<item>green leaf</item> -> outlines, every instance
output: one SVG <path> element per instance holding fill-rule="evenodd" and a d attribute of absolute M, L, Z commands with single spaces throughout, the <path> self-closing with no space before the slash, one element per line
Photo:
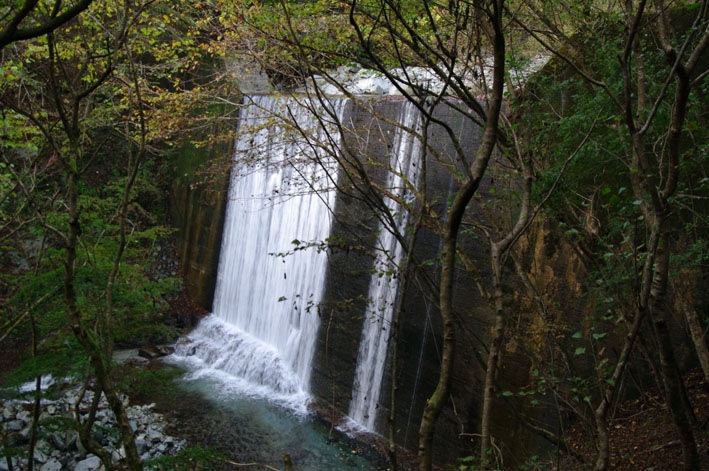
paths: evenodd
<path fill-rule="evenodd" d="M 581 355 L 585 353 L 586 351 L 587 350 L 583 347 L 579 347 L 575 349 L 575 355 Z"/>

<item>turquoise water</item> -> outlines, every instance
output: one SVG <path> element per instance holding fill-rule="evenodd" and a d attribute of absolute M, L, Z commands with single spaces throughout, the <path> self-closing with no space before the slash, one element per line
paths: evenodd
<path fill-rule="evenodd" d="M 191 430 L 191 435 L 196 435 L 204 445 L 216 447 L 229 455 L 232 460 L 242 463 L 256 462 L 283 469 L 283 456 L 289 454 L 295 471 L 343 470 L 375 470 L 380 468 L 362 455 L 365 450 L 358 448 L 356 442 L 334 430 L 330 434 L 330 427 L 315 418 L 313 414 L 291 409 L 287 404 L 280 404 L 268 398 L 244 390 L 244 385 L 234 378 L 214 370 L 191 370 L 190 365 L 180 361 L 171 362 L 189 370 L 176 384 L 186 401 L 179 405 L 183 412 L 183 420 Z"/>

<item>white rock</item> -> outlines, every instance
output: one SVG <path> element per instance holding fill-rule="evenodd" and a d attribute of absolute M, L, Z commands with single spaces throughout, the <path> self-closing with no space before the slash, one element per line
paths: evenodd
<path fill-rule="evenodd" d="M 24 429 L 25 423 L 21 420 L 11 420 L 4 424 L 4 429 L 10 431 L 16 431 L 18 432 Z"/>
<path fill-rule="evenodd" d="M 351 91 L 358 94 L 365 94 L 378 95 L 383 94 L 389 90 L 390 84 L 388 80 L 381 77 L 372 77 L 368 78 L 364 78 L 357 81 Z"/>
<path fill-rule="evenodd" d="M 29 438 L 31 434 L 31 429 L 32 429 L 31 425 L 27 425 L 25 428 L 20 431 L 20 434 L 24 439 L 29 440 Z"/>
<path fill-rule="evenodd" d="M 61 463 L 61 462 L 54 458 L 51 459 L 41 466 L 40 471 L 62 471 L 63 467 Z"/>
<path fill-rule="evenodd" d="M 122 460 L 125 459 L 125 453 L 123 447 L 122 447 L 118 450 L 112 450 L 111 454 L 112 460 L 113 462 L 117 462 Z"/>
<path fill-rule="evenodd" d="M 135 443 L 137 450 L 139 454 L 143 453 L 146 449 L 147 444 L 145 440 L 144 439 L 136 438 Z"/>
<path fill-rule="evenodd" d="M 46 463 L 49 459 L 49 457 L 42 450 L 38 449 L 40 447 L 37 447 L 34 452 L 34 460 L 40 463 Z"/>
<path fill-rule="evenodd" d="M 3 421 L 7 421 L 12 419 L 15 415 L 15 411 L 13 409 L 12 404 L 7 405 L 6 403 L 2 411 L 2 415 Z"/>
<path fill-rule="evenodd" d="M 74 471 L 97 471 L 102 465 L 100 460 L 97 456 L 93 455 L 89 455 L 87 458 L 77 463 L 76 467 L 75 467 Z"/>
<path fill-rule="evenodd" d="M 156 430 L 152 428 L 148 430 L 147 437 L 147 441 L 154 443 L 155 443 L 159 442 L 163 440 L 164 436 L 163 434 Z"/>

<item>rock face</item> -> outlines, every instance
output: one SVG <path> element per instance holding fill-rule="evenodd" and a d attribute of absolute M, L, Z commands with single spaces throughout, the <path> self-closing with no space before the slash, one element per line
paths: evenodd
<path fill-rule="evenodd" d="M 34 468 L 43 471 L 96 471 L 105 469 L 98 456 L 88 453 L 81 443 L 76 432 L 70 428 L 52 429 L 50 425 L 73 420 L 75 416 L 75 408 L 79 398 L 79 388 L 67 389 L 57 400 L 43 399 L 40 417 L 40 432 L 34 454 L 35 464 Z M 128 406 L 128 397 L 123 398 L 131 426 L 136 434 L 136 443 L 141 459 L 145 461 L 167 455 L 175 454 L 185 446 L 186 442 L 169 436 L 164 432 L 165 422 L 161 415 L 152 411 L 154 405 Z M 22 400 L 7 400 L 2 403 L 3 414 L 0 418 L 2 429 L 9 432 L 18 428 L 17 440 L 11 440 L 13 433 L 8 433 L 7 444 L 11 447 L 27 447 L 31 425 L 30 411 L 33 403 Z M 113 463 L 119 465 L 125 458 L 125 453 L 118 436 L 110 433 L 118 429 L 113 413 L 108 407 L 105 397 L 102 397 L 97 408 L 92 438 L 103 446 L 111 454 Z M 79 405 L 80 415 L 85 421 L 93 396 L 93 392 L 87 391 Z M 15 471 L 27 470 L 26 449 L 13 463 Z M 0 471 L 5 470 L 6 462 L 3 458 L 0 462 Z"/>
<path fill-rule="evenodd" d="M 180 150 L 174 170 L 175 178 L 171 185 L 170 207 L 173 224 L 178 228 L 177 237 L 177 247 L 182 266 L 185 288 L 189 297 L 206 310 L 211 311 L 211 307 L 217 271 L 226 203 L 230 150 L 226 148 L 208 148 L 199 150 L 186 146 Z M 201 182 L 196 175 L 200 165 L 206 162 L 224 166 L 221 176 L 213 180 Z"/>

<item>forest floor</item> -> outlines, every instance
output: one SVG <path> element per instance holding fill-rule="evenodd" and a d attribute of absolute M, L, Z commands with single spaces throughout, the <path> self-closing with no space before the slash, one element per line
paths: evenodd
<path fill-rule="evenodd" d="M 620 403 L 616 412 L 616 419 L 611 429 L 611 469 L 615 471 L 683 471 L 683 458 L 678 436 L 671 416 L 664 404 L 658 388 L 650 388 L 641 397 Z M 702 464 L 701 471 L 709 471 L 709 388 L 700 369 L 696 369 L 683 377 L 688 397 L 691 403 L 695 417 L 694 435 L 698 446 Z M 593 463 L 596 453 L 592 441 L 581 425 L 576 425 L 567 432 L 570 444 L 584 455 L 588 463 Z M 564 462 L 553 468 L 565 471 L 578 471 L 590 469 L 590 464 L 582 465 L 571 462 Z"/>

